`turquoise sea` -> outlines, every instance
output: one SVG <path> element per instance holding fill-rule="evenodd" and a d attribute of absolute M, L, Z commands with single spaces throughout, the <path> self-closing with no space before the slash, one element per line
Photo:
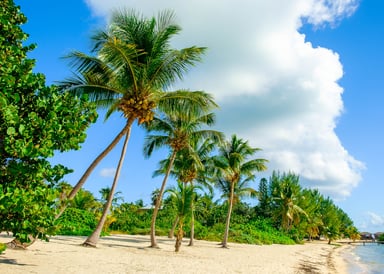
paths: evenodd
<path fill-rule="evenodd" d="M 348 262 L 348 273 L 353 274 L 384 274 L 384 244 L 368 243 L 364 245 L 357 245 L 352 248 L 346 250 L 343 254 L 344 259 Z"/>

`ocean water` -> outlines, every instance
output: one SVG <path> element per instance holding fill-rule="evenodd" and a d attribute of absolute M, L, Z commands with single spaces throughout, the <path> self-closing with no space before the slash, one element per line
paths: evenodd
<path fill-rule="evenodd" d="M 360 244 L 355 246 L 351 248 L 346 249 L 343 255 L 348 264 L 348 273 L 353 274 L 384 274 L 384 244 L 368 243 L 364 245 Z"/>

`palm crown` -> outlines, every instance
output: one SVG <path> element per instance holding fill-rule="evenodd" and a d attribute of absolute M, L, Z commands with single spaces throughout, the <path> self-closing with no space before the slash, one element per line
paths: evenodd
<path fill-rule="evenodd" d="M 108 109 L 106 118 L 116 110 L 122 111 L 124 116 L 128 119 L 138 119 L 139 123 L 151 121 L 154 115 L 153 111 L 156 107 L 166 88 L 182 77 L 195 63 L 201 60 L 201 56 L 205 49 L 204 47 L 191 47 L 178 50 L 171 48 L 170 39 L 182 30 L 174 21 L 174 14 L 169 11 L 160 12 L 157 19 L 153 18 L 149 19 L 143 17 L 132 11 L 122 10 L 114 12 L 111 19 L 111 23 L 107 31 L 99 31 L 92 37 L 93 45 L 92 53 L 97 56 L 89 55 L 76 51 L 66 56 L 71 60 L 70 65 L 76 69 L 74 77 L 68 79 L 60 84 L 76 94 L 86 93 L 92 101 L 96 102 L 98 106 Z"/>

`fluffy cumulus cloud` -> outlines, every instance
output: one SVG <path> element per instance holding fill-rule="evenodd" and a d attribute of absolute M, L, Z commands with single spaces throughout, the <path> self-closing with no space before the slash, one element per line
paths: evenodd
<path fill-rule="evenodd" d="M 185 47 L 195 45 L 208 47 L 208 51 L 204 57 L 204 61 L 191 71 L 183 82 L 177 84 L 177 88 L 181 87 L 193 90 L 204 90 L 213 94 L 219 105 L 217 128 L 224 131 L 229 136 L 234 133 L 243 138 L 249 140 L 252 145 L 263 149 L 261 156 L 269 160 L 269 170 L 291 171 L 299 173 L 306 187 L 315 187 L 327 195 L 340 198 L 348 196 L 361 179 L 362 163 L 352 157 L 343 146 L 335 132 L 336 122 L 343 111 L 342 88 L 337 82 L 343 75 L 343 69 L 338 54 L 330 49 L 313 46 L 299 30 L 304 23 L 310 23 L 316 26 L 327 24 L 331 25 L 352 14 L 357 6 L 357 0 L 271 0 L 267 1 L 261 0 L 203 0 L 185 1 L 165 0 L 161 1 L 151 0 L 130 1 L 126 0 L 86 0 L 95 15 L 107 18 L 111 10 L 122 7 L 133 8 L 148 16 L 156 15 L 160 10 L 173 9 L 183 30 L 173 42 L 176 47 Z"/>
<path fill-rule="evenodd" d="M 100 174 L 100 176 L 109 178 L 113 178 L 115 176 L 116 168 L 105 168 L 101 169 L 101 170 L 99 174 Z"/>

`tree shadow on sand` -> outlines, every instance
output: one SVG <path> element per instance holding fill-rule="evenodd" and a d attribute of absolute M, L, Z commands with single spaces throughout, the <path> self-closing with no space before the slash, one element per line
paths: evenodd
<path fill-rule="evenodd" d="M 14 259 L 12 259 L 2 258 L 0 256 L 0 265 L 3 264 L 9 264 L 16 265 L 25 266 L 29 264 L 25 264 L 19 263 Z"/>
<path fill-rule="evenodd" d="M 146 243 L 150 244 L 149 239 L 149 235 L 148 238 L 142 237 L 139 238 L 134 236 L 130 236 L 126 237 L 122 236 L 115 236 L 111 235 L 113 236 L 106 236 L 99 238 L 102 240 L 110 240 L 120 242 L 142 243 Z M 155 239 L 160 243 L 167 243 L 175 241 L 172 239 L 167 239 L 169 238 L 164 239 L 159 237 L 159 238 Z"/>

